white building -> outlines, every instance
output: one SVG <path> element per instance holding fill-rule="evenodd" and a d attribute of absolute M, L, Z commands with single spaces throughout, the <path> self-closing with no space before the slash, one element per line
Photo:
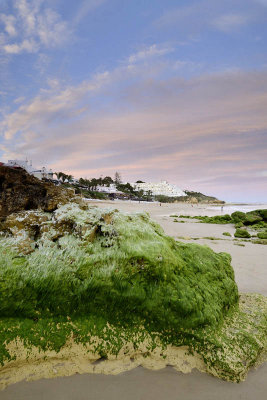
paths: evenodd
<path fill-rule="evenodd" d="M 37 169 L 32 166 L 32 161 L 24 160 L 8 160 L 8 163 L 4 164 L 7 166 L 14 167 L 19 167 L 24 169 L 30 174 L 36 177 L 41 180 L 43 178 L 49 179 L 53 179 L 53 172 L 50 168 L 48 171 L 45 167 L 40 168 L 42 169 Z"/>
<path fill-rule="evenodd" d="M 163 181 L 159 183 L 136 183 L 130 184 L 137 190 L 142 190 L 146 193 L 150 191 L 154 196 L 158 195 L 162 195 L 170 197 L 173 197 L 186 196 L 186 193 L 181 190 L 180 188 L 175 185 L 170 184 L 166 181 Z"/>
<path fill-rule="evenodd" d="M 110 186 L 97 186 L 96 189 L 97 191 L 105 193 L 122 193 L 118 191 L 115 184 L 110 184 Z"/>

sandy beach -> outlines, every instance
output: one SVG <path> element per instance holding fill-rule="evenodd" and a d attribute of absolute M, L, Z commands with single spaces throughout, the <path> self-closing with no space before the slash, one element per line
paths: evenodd
<path fill-rule="evenodd" d="M 10 386 L 0 393 L 0 400 L 26 400 L 67 399 L 71 400 L 98 399 L 136 399 L 151 399 L 158 400 L 166 398 L 171 399 L 233 399 L 263 399 L 267 389 L 266 375 L 267 365 L 265 364 L 258 369 L 250 371 L 246 381 L 238 384 L 223 381 L 195 370 L 188 374 L 179 373 L 170 367 L 157 371 L 152 371 L 139 367 L 127 372 L 117 375 L 85 374 L 47 380 L 43 379 L 35 382 L 21 382 Z M 103 208 L 116 208 L 121 211 L 128 212 L 148 212 L 153 220 L 160 224 L 163 228 L 165 233 L 187 243 L 192 242 L 210 246 L 215 252 L 227 252 L 231 254 L 237 284 L 240 292 L 255 292 L 267 295 L 267 273 L 266 268 L 267 246 L 234 240 L 234 225 L 218 225 L 199 223 L 195 220 L 185 219 L 183 223 L 174 221 L 173 215 L 207 215 L 211 216 L 221 214 L 220 208 L 207 205 L 173 204 L 144 203 L 116 201 L 90 201 L 91 205 Z M 222 232 L 230 232 L 231 237 L 224 236 Z M 267 208 L 265 205 L 257 208 Z M 226 205 L 223 212 L 227 211 Z"/>

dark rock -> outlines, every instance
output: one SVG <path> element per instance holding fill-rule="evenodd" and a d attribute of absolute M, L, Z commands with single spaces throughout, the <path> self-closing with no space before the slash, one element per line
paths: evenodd
<path fill-rule="evenodd" d="M 65 204 L 71 200 L 75 195 L 73 191 L 69 189 L 58 187 L 51 183 L 42 181 L 29 174 L 23 168 L 12 168 L 4 166 L 0 166 L 0 218 L 4 219 L 12 213 L 21 211 L 37 209 L 50 212 L 58 208 L 58 204 Z"/>

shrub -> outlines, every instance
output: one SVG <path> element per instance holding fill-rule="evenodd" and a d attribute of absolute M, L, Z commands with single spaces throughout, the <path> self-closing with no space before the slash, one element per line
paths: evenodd
<path fill-rule="evenodd" d="M 225 236 L 227 236 L 231 237 L 231 234 L 228 232 L 223 232 L 224 237 Z"/>

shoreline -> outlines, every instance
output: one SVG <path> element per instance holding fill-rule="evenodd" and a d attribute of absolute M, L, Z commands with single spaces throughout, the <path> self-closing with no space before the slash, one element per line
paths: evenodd
<path fill-rule="evenodd" d="M 138 367 L 130 371 L 117 375 L 91 374 L 79 374 L 71 376 L 54 379 L 44 379 L 32 382 L 23 382 L 9 386 L 6 390 L 1 392 L 1 400 L 49 400 L 53 399 L 60 400 L 86 400 L 90 399 L 109 400 L 116 400 L 120 399 L 131 400 L 164 400 L 162 399 L 175 400 L 179 399 L 186 400 L 226 400 L 252 400 L 261 400 L 265 398 L 266 392 L 266 382 L 267 364 L 261 366 L 256 370 L 250 370 L 247 381 L 237 384 L 229 382 L 221 381 L 207 374 L 204 374 L 194 369 L 191 373 L 187 374 L 179 373 L 169 366 L 162 370 L 154 371 Z"/>

